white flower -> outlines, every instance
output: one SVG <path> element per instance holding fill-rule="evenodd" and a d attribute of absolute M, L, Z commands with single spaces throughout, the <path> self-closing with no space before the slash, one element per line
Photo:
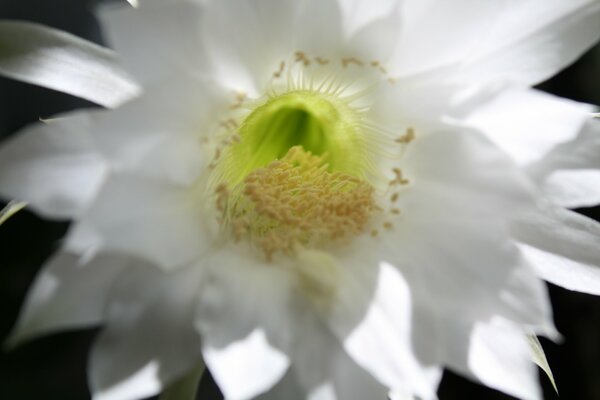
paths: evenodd
<path fill-rule="evenodd" d="M 555 335 L 542 278 L 574 290 L 600 294 L 600 228 L 593 222 L 560 207 L 598 204 L 600 127 L 589 120 L 593 108 L 528 89 L 568 64 L 597 40 L 600 3 L 592 0 L 448 1 L 271 0 L 223 1 L 144 1 L 138 9 L 106 10 L 103 20 L 109 39 L 144 86 L 144 95 L 113 111 L 80 111 L 26 129 L 0 149 L 0 192 L 27 202 L 44 217 L 75 219 L 63 249 L 49 261 L 28 296 L 12 341 L 55 330 L 100 324 L 104 327 L 92 350 L 89 372 L 94 399 L 132 399 L 152 395 L 203 359 L 227 398 L 384 399 L 387 393 L 433 399 L 443 366 L 525 400 L 541 398 L 527 334 Z"/>

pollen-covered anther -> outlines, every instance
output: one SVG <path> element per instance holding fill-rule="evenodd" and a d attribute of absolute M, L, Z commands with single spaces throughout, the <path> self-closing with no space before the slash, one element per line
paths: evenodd
<path fill-rule="evenodd" d="M 407 128 L 406 133 L 395 140 L 395 142 L 403 144 L 408 144 L 412 142 L 416 137 L 415 133 L 413 128 Z"/>
<path fill-rule="evenodd" d="M 401 185 L 407 185 L 411 182 L 408 179 L 404 178 L 402 170 L 399 168 L 393 168 L 392 170 L 395 176 L 395 178 L 389 182 L 391 186 L 398 184 Z"/>
<path fill-rule="evenodd" d="M 296 62 L 300 62 L 305 66 L 309 66 L 311 62 L 310 58 L 307 56 L 305 52 L 301 51 L 296 51 L 294 55 L 295 55 L 295 60 Z"/>
<path fill-rule="evenodd" d="M 345 57 L 347 58 L 342 58 L 341 63 L 342 61 L 342 65 L 344 68 L 349 66 L 350 64 L 354 64 L 358 66 L 364 66 L 364 62 L 359 59 L 355 57 Z"/>
<path fill-rule="evenodd" d="M 274 78 L 280 78 L 282 75 L 285 69 L 285 61 L 281 61 L 278 68 L 273 74 Z"/>
<path fill-rule="evenodd" d="M 331 242 L 341 241 L 363 232 L 371 216 L 378 208 L 374 199 L 374 188 L 363 180 L 342 172 L 330 172 L 324 157 L 311 154 L 299 146 L 293 146 L 284 157 L 252 172 L 244 179 L 242 192 L 229 211 L 229 219 L 237 234 L 245 235 L 263 251 L 268 260 L 276 253 L 292 254 L 300 246 L 315 248 Z"/>

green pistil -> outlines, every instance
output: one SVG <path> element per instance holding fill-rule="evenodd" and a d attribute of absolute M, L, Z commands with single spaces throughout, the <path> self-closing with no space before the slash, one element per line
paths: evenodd
<path fill-rule="evenodd" d="M 361 167 L 365 157 L 360 129 L 360 115 L 342 100 L 322 93 L 299 89 L 270 99 L 251 112 L 242 123 L 239 129 L 240 142 L 231 146 L 224 155 L 221 172 L 229 185 L 237 185 L 251 172 L 285 156 L 292 147 L 298 146 L 315 155 L 323 157 L 327 164 L 330 172 L 342 172 L 360 177 L 364 172 Z"/>

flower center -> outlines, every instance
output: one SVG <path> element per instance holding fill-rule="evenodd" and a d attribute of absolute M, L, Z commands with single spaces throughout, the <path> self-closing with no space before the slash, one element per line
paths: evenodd
<path fill-rule="evenodd" d="M 361 144 L 362 138 L 360 134 L 360 114 L 341 99 L 323 93 L 307 90 L 297 90 L 288 92 L 270 99 L 252 111 L 244 120 L 238 130 L 241 142 L 231 146 L 224 160 L 226 164 L 225 179 L 231 184 L 238 184 L 253 170 L 267 165 L 274 160 L 282 159 L 293 146 L 300 146 L 305 150 L 323 158 L 327 162 L 329 171 L 341 171 L 360 176 L 364 174 L 364 160 L 366 156 Z"/>
<path fill-rule="evenodd" d="M 239 140 L 226 148 L 216 168 L 219 184 L 217 188 L 217 207 L 221 213 L 221 225 L 231 231 L 236 240 L 246 239 L 260 248 L 269 260 L 277 252 L 292 254 L 300 247 L 317 248 L 352 237 L 364 231 L 371 215 L 377 208 L 374 198 L 374 188 L 365 180 L 367 163 L 360 113 L 342 99 L 328 94 L 309 90 L 294 90 L 271 98 L 251 111 L 238 128 Z"/>

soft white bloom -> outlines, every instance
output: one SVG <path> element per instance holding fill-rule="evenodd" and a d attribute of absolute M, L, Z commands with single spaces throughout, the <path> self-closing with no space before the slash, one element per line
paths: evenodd
<path fill-rule="evenodd" d="M 53 330 L 104 324 L 90 356 L 89 377 L 95 400 L 135 399 L 154 394 L 203 359 L 227 398 L 384 399 L 387 393 L 433 400 L 443 366 L 522 399 L 541 398 L 527 334 L 556 335 L 542 278 L 570 289 L 600 294 L 600 226 L 563 208 L 600 203 L 600 126 L 589 119 L 593 108 L 528 89 L 570 63 L 599 38 L 600 2 L 593 0 L 404 0 L 291 0 L 145 1 L 135 9 L 110 9 L 101 14 L 109 40 L 144 87 L 144 95 L 113 111 L 79 111 L 26 129 L 0 148 L 0 190 L 2 195 L 26 201 L 44 217 L 75 219 L 62 250 L 48 262 L 29 294 L 12 340 L 16 341 Z"/>

